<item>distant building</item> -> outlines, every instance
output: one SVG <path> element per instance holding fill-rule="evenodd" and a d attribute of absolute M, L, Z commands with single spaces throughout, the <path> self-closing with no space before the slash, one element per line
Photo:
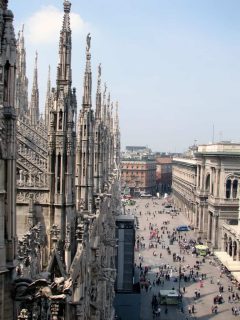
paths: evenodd
<path fill-rule="evenodd" d="M 131 195 L 134 196 L 140 195 L 140 193 L 146 193 L 155 194 L 156 190 L 156 161 L 151 159 L 146 158 L 138 159 L 130 158 L 132 159 L 122 159 L 121 164 L 121 176 L 122 188 L 129 190 Z"/>
<path fill-rule="evenodd" d="M 126 152 L 133 153 L 146 154 L 150 154 L 152 152 L 151 149 L 145 146 L 126 146 Z"/>
<path fill-rule="evenodd" d="M 163 156 L 165 157 L 156 157 L 156 185 L 157 191 L 161 193 L 170 192 L 171 188 L 172 180 L 172 158 L 168 156 Z"/>
<path fill-rule="evenodd" d="M 122 151 L 121 156 L 121 157 L 125 159 L 136 158 L 140 158 L 144 157 L 151 158 L 155 158 L 154 154 L 150 148 L 143 146 L 126 146 L 126 147 L 125 151 Z"/>

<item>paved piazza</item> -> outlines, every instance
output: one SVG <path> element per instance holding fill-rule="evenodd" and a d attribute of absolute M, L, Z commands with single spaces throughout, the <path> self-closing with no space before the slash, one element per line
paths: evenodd
<path fill-rule="evenodd" d="M 194 273 L 197 279 L 196 283 L 192 280 L 185 282 L 182 278 L 181 283 L 181 292 L 185 286 L 185 293 L 183 293 L 182 310 L 180 306 L 168 306 L 168 313 L 165 315 L 166 307 L 163 305 L 160 306 L 161 312 L 160 317 L 152 314 L 152 306 L 151 304 L 153 295 L 158 293 L 160 289 L 170 289 L 174 288 L 178 291 L 179 282 L 173 282 L 174 276 L 178 277 L 180 262 L 173 262 L 172 255 L 174 252 L 184 258 L 184 262 L 181 262 L 181 268 L 183 275 L 189 275 L 190 268 L 196 265 L 196 260 L 202 261 L 202 257 L 198 257 L 191 255 L 191 249 L 189 253 L 180 252 L 178 241 L 174 241 L 173 245 L 169 244 L 168 234 L 162 234 L 161 244 L 157 244 L 157 248 L 149 248 L 150 237 L 149 222 L 159 229 L 159 237 L 162 232 L 161 228 L 164 221 L 169 221 L 168 230 L 171 234 L 174 228 L 182 224 L 188 224 L 186 217 L 182 214 L 178 214 L 172 218 L 170 214 L 166 213 L 157 213 L 164 209 L 163 203 L 165 199 L 138 199 L 135 206 L 126 206 L 126 213 L 134 214 L 139 219 L 139 228 L 136 234 L 136 239 L 143 237 L 142 243 L 145 243 L 145 248 L 135 249 L 135 262 L 138 267 L 142 258 L 142 267 L 148 266 L 151 270 L 147 273 L 146 280 L 150 280 L 151 283 L 146 293 L 146 288 L 141 289 L 141 320 L 162 319 L 190 319 L 199 319 L 203 320 L 212 319 L 216 320 L 240 318 L 240 312 L 238 316 L 233 315 L 232 308 L 240 308 L 240 301 L 229 302 L 229 297 L 237 293 L 240 297 L 240 292 L 225 275 L 221 275 L 220 267 L 216 262 L 213 257 L 207 257 L 205 263 L 200 264 L 199 277 L 196 276 L 197 269 L 194 268 Z M 156 278 L 156 273 L 160 271 L 158 267 L 165 264 L 171 266 L 177 271 L 170 272 L 171 276 L 169 281 L 164 280 L 164 285 L 154 285 L 153 282 Z M 213 302 L 213 298 L 220 294 L 218 281 L 223 287 L 223 291 L 222 295 L 224 302 L 217 305 L 218 313 L 212 313 Z M 185 237 L 185 232 L 181 232 L 182 237 L 196 239 L 196 234 L 192 231 L 188 231 Z M 170 248 L 172 254 L 168 254 L 166 249 L 162 249 L 162 244 Z M 194 305 L 195 313 L 189 314 L 188 308 Z M 200 278 L 202 274 L 206 274 L 206 278 L 202 282 L 202 288 Z M 196 290 L 200 293 L 200 297 L 194 299 Z M 233 287 L 232 292 L 228 292 L 229 286 Z M 208 261 L 212 260 L 215 265 L 214 266 Z M 162 253 L 162 257 L 160 259 L 160 253 Z M 152 212 L 150 216 L 148 212 Z M 149 205 L 146 209 L 147 203 Z"/>

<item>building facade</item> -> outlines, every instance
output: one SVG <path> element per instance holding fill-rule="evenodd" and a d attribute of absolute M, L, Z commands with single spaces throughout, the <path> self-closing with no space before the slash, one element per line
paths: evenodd
<path fill-rule="evenodd" d="M 199 146 L 191 159 L 185 159 L 173 158 L 173 192 L 176 205 L 184 211 L 198 232 L 201 237 L 205 239 L 211 244 L 213 248 L 221 248 L 222 244 L 222 236 L 221 231 L 224 224 L 232 225 L 237 224 L 238 216 L 238 177 L 240 170 L 240 145 L 229 143 L 220 143 L 216 144 Z"/>
<path fill-rule="evenodd" d="M 5 320 L 20 319 L 79 319 L 114 319 L 113 303 L 116 272 L 115 265 L 116 246 L 115 233 L 116 217 L 121 214 L 120 161 L 120 132 L 117 105 L 115 113 L 109 95 L 106 101 L 106 86 L 102 98 L 101 77 L 101 65 L 98 69 L 98 81 L 96 106 L 93 110 L 92 99 L 91 41 L 90 33 L 86 40 L 86 64 L 83 82 L 83 94 L 82 105 L 78 115 L 77 106 L 76 90 L 72 85 L 72 65 L 71 60 L 72 48 L 70 15 L 71 3 L 67 0 L 63 0 L 63 21 L 59 39 L 59 60 L 55 87 L 51 89 L 50 72 L 47 81 L 47 91 L 44 118 L 40 116 L 39 103 L 37 53 L 35 59 L 34 73 L 30 103 L 28 103 L 28 81 L 26 75 L 26 53 L 24 41 L 24 30 L 22 29 L 16 42 L 12 27 L 13 14 L 7 9 L 7 1 L 0 1 L 1 29 L 1 53 L 0 102 L 0 193 L 0 229 L 0 318 Z"/>
<path fill-rule="evenodd" d="M 171 191 L 172 179 L 172 158 L 170 157 L 156 157 L 156 187 L 158 192 L 162 194 L 165 193 L 167 193 Z"/>
<path fill-rule="evenodd" d="M 134 196 L 140 195 L 140 193 L 148 193 L 154 195 L 156 191 L 156 161 L 152 159 L 144 158 L 133 158 L 129 159 L 121 159 L 121 180 L 122 188 L 129 190 L 131 195 Z"/>
<path fill-rule="evenodd" d="M 179 158 L 173 158 L 172 173 L 172 189 L 174 200 L 175 206 L 187 216 L 191 224 L 195 224 L 195 205 L 194 207 L 195 202 L 196 180 L 196 159 Z"/>

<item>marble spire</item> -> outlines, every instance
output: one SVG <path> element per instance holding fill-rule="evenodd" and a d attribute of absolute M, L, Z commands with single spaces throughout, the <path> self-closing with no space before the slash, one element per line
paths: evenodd
<path fill-rule="evenodd" d="M 33 79 L 32 91 L 31 95 L 30 110 L 30 121 L 32 125 L 36 125 L 38 123 L 39 119 L 39 98 L 38 79 L 38 69 L 37 65 L 38 59 L 38 54 L 36 51 L 35 58 L 35 63 Z"/>
<path fill-rule="evenodd" d="M 49 121 L 49 112 L 51 101 L 51 71 L 50 66 L 49 64 L 48 72 L 47 89 L 45 105 L 45 113 L 44 117 L 45 125 L 47 128 Z"/>
<path fill-rule="evenodd" d="M 67 86 L 70 89 L 72 81 L 71 60 L 71 53 L 72 43 L 71 38 L 70 17 L 71 3 L 67 0 L 65 0 L 63 4 L 64 10 L 64 14 L 62 28 L 60 32 L 59 49 L 59 62 L 57 70 L 57 87 Z"/>
<path fill-rule="evenodd" d="M 84 79 L 83 98 L 82 104 L 83 108 L 91 108 L 92 104 L 91 97 L 92 85 L 92 81 L 91 62 L 91 55 L 90 51 L 91 39 L 90 34 L 88 34 L 86 40 L 86 63 Z"/>
<path fill-rule="evenodd" d="M 101 86 L 101 64 L 99 64 L 98 69 L 98 79 L 97 84 L 96 101 L 96 120 L 99 119 L 101 119 L 101 105 L 102 101 Z"/>

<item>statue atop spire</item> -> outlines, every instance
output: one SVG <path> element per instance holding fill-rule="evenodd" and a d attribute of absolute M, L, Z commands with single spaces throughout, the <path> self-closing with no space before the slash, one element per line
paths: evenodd
<path fill-rule="evenodd" d="M 71 8 L 71 4 L 68 0 L 64 0 L 64 13 L 70 13 Z"/>
<path fill-rule="evenodd" d="M 83 103 L 83 107 L 86 108 L 91 108 L 91 101 L 92 83 L 91 62 L 91 52 L 90 54 L 91 40 L 90 33 L 88 33 L 86 40 L 86 64 L 84 80 L 84 88 Z"/>
<path fill-rule="evenodd" d="M 105 81 L 104 86 L 104 97 L 106 97 L 107 85 Z"/>
<path fill-rule="evenodd" d="M 33 87 L 36 88 L 38 87 L 38 71 L 37 67 L 38 59 L 38 53 L 36 50 L 35 55 L 35 63 L 34 74 L 33 83 Z"/>
<path fill-rule="evenodd" d="M 97 84 L 96 101 L 96 119 L 100 119 L 101 117 L 101 106 L 102 102 L 101 91 L 101 71 L 102 73 L 101 66 L 101 62 L 98 66 L 98 79 Z"/>
<path fill-rule="evenodd" d="M 35 55 L 35 71 L 37 68 L 37 64 L 38 56 L 38 52 L 36 50 Z"/>
<path fill-rule="evenodd" d="M 86 49 L 87 53 L 88 52 L 90 51 L 91 43 L 91 37 L 89 32 L 86 39 L 87 44 Z"/>
<path fill-rule="evenodd" d="M 98 67 L 98 79 L 102 78 L 101 77 L 101 62 Z"/>
<path fill-rule="evenodd" d="M 8 0 L 1 0 L 0 3 L 0 8 L 4 10 L 7 10 L 8 6 Z"/>

